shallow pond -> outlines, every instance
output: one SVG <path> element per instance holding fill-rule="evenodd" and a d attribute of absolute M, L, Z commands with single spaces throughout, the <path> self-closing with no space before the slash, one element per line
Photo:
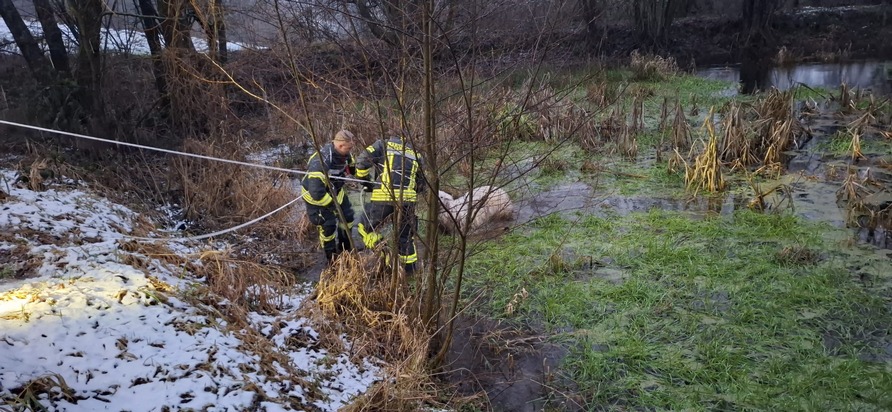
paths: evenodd
<path fill-rule="evenodd" d="M 750 77 L 756 82 L 755 87 L 760 90 L 766 90 L 772 87 L 784 90 L 800 85 L 805 85 L 812 88 L 836 89 L 844 83 L 853 88 L 858 88 L 872 91 L 877 94 L 887 95 L 892 94 L 892 62 L 886 61 L 854 61 L 835 63 L 807 63 L 785 66 L 765 67 L 755 71 Z M 702 77 L 736 83 L 743 81 L 747 73 L 742 73 L 742 66 L 728 66 L 724 67 L 710 67 L 697 70 L 695 74 Z"/>

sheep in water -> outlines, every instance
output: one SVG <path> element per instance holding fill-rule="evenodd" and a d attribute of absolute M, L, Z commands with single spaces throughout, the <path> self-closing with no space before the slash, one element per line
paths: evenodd
<path fill-rule="evenodd" d="M 441 190 L 438 194 L 443 206 L 438 215 L 438 222 L 440 227 L 445 233 L 454 234 L 459 232 L 458 228 L 465 233 L 471 232 L 481 228 L 492 222 L 513 220 L 515 213 L 514 206 L 508 194 L 501 188 L 490 186 L 484 186 L 473 189 L 470 193 L 457 198 Z M 469 198 L 473 198 L 472 217 L 470 231 L 466 229 Z"/>

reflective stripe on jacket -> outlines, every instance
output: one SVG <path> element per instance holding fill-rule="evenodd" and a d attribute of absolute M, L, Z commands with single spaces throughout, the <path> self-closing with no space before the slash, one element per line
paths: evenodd
<path fill-rule="evenodd" d="M 350 169 L 354 167 L 354 160 L 351 154 L 341 155 L 334 150 L 330 142 L 311 156 L 308 162 L 307 173 L 302 180 L 302 197 L 307 204 L 322 207 L 328 207 L 333 202 L 332 193 L 336 194 L 340 205 L 343 201 L 346 192 L 342 189 L 345 183 L 343 180 L 330 178 L 345 177 L 350 174 Z M 326 186 L 326 174 L 330 183 L 332 187 Z"/>
<path fill-rule="evenodd" d="M 371 170 L 375 168 L 378 184 L 371 193 L 370 201 L 399 201 L 416 202 L 419 192 L 423 191 L 425 185 L 421 168 L 421 158 L 418 153 L 405 144 L 398 138 L 392 138 L 387 141 L 380 140 L 368 147 L 358 160 L 356 176 L 367 179 L 371 177 Z"/>

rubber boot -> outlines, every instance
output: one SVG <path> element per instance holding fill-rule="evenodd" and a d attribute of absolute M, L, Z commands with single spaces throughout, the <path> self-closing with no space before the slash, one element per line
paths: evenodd
<path fill-rule="evenodd" d="M 352 243 L 349 232 L 345 230 L 339 229 L 338 232 L 338 252 L 350 251 L 353 250 Z"/>

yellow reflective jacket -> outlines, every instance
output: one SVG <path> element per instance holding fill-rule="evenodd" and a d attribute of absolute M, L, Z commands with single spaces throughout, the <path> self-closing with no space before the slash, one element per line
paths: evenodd
<path fill-rule="evenodd" d="M 331 179 L 333 178 L 349 176 L 355 166 L 352 154 L 341 155 L 335 151 L 331 143 L 320 148 L 319 152 L 312 155 L 308 162 L 307 173 L 302 180 L 302 196 L 305 202 L 309 205 L 320 207 L 327 207 L 332 205 L 332 194 L 338 197 L 338 204 L 343 203 L 345 181 L 340 179 Z M 331 187 L 326 186 L 326 175 L 328 176 Z"/>
<path fill-rule="evenodd" d="M 386 141 L 380 139 L 368 147 L 365 152 L 360 155 L 357 162 L 356 177 L 368 180 L 372 178 L 373 169 L 378 183 L 371 192 L 371 201 L 396 201 L 417 202 L 418 194 L 423 192 L 426 186 L 422 171 L 422 160 L 420 155 L 408 145 L 403 143 L 401 139 L 396 136 Z"/>

